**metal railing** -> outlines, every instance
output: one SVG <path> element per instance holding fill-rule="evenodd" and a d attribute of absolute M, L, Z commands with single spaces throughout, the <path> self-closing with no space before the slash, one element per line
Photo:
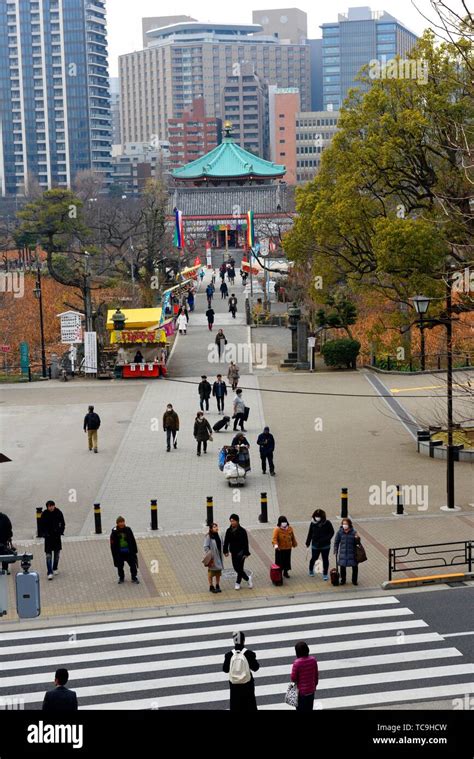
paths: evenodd
<path fill-rule="evenodd" d="M 421 354 L 414 354 L 410 357 L 405 359 L 399 359 L 397 356 L 388 354 L 378 355 L 363 354 L 361 353 L 358 358 L 359 363 L 363 365 L 368 365 L 388 371 L 402 371 L 407 373 L 421 371 Z M 442 371 L 447 369 L 447 353 L 425 354 L 425 371 Z M 474 353 L 469 351 L 458 351 L 453 353 L 453 364 L 454 368 L 470 368 L 474 366 Z"/>
<path fill-rule="evenodd" d="M 474 541 L 459 541 L 447 543 L 433 544 L 393 548 L 389 548 L 389 581 L 392 580 L 393 573 L 414 570 L 436 569 L 467 565 L 468 572 L 472 572 L 472 557 Z M 425 563 L 434 561 L 436 563 Z"/>

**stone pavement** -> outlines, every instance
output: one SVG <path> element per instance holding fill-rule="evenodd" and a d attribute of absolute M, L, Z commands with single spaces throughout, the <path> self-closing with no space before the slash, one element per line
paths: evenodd
<path fill-rule="evenodd" d="M 256 440 L 265 423 L 257 379 L 250 373 L 253 365 L 239 361 L 249 357 L 249 330 L 245 324 L 241 284 L 229 289 L 237 294 L 239 310 L 235 321 L 228 312 L 227 302 L 215 296 L 213 307 L 216 312 L 216 321 L 212 333 L 207 329 L 205 287 L 210 278 L 208 272 L 196 298 L 196 310 L 191 313 L 187 334 L 178 336 L 170 361 L 169 379 L 148 384 L 145 390 L 112 464 L 97 495 L 96 502 L 101 503 L 103 530 L 110 530 L 119 514 L 123 515 L 136 532 L 145 532 L 150 526 L 150 499 L 158 499 L 159 527 L 166 532 L 185 531 L 201 528 L 205 521 L 207 496 L 213 496 L 215 518 L 223 523 L 233 511 L 239 513 L 243 523 L 254 524 L 260 509 L 260 496 L 263 491 L 268 493 L 269 517 L 273 520 L 280 514 L 274 478 L 262 474 Z M 219 449 L 225 444 L 230 444 L 234 435 L 232 424 L 227 431 L 214 434 L 206 455 L 197 456 L 193 431 L 194 419 L 199 408 L 198 385 L 202 374 L 206 374 L 211 384 L 219 371 L 226 379 L 228 362 L 215 363 L 213 350 L 216 333 L 222 324 L 228 341 L 228 355 L 235 353 L 241 372 L 240 385 L 245 388 L 243 397 L 250 408 L 250 416 L 246 426 L 250 447 L 252 471 L 248 473 L 244 487 L 234 489 L 229 487 L 217 464 Z M 166 439 L 162 427 L 162 419 L 167 403 L 172 403 L 180 418 L 177 450 L 166 451 Z M 206 414 L 211 426 L 222 417 L 217 412 L 216 399 L 210 398 L 210 411 Z M 80 534 L 86 536 L 93 532 L 93 514 L 91 509 Z M 231 417 L 234 394 L 229 387 L 224 412 Z"/>
<path fill-rule="evenodd" d="M 217 609 L 228 602 L 249 604 L 260 598 L 274 601 L 303 594 L 332 596 L 355 592 L 350 580 L 345 587 L 333 587 L 322 579 L 320 574 L 313 578 L 307 575 L 309 552 L 305 547 L 308 523 L 296 521 L 293 525 L 299 546 L 293 550 L 291 578 L 281 587 L 273 586 L 269 578 L 269 567 L 274 558 L 271 542 L 272 524 L 249 528 L 251 557 L 247 561 L 247 568 L 254 572 L 255 587 L 250 591 L 243 582 L 240 592 L 234 590 L 234 576 L 229 558 L 225 560 L 225 570 L 221 585 L 223 592 L 217 597 L 208 592 L 206 569 L 202 564 L 204 529 L 173 535 L 166 534 L 137 536 L 141 585 L 131 585 L 127 566 L 125 584 L 118 586 L 109 546 L 108 535 L 85 538 L 65 538 L 59 573 L 52 582 L 47 582 L 42 541 L 18 544 L 19 551 L 28 549 L 34 556 L 32 568 L 40 572 L 41 582 L 42 612 L 39 624 L 51 618 L 117 611 L 159 610 L 176 606 L 209 603 Z M 474 518 L 469 514 L 459 513 L 439 516 L 425 515 L 359 520 L 355 523 L 367 552 L 368 561 L 360 566 L 359 585 L 356 592 L 365 593 L 370 590 L 380 590 L 381 583 L 388 578 L 388 548 L 422 543 L 431 544 L 443 542 L 449 525 L 449 539 L 461 541 L 473 536 Z M 10 613 L 2 621 L 11 622 L 16 620 L 13 575 L 9 580 Z M 409 571 L 396 577 L 430 574 L 429 570 Z M 220 522 L 222 532 L 227 528 L 228 522 L 224 515 Z M 467 571 L 462 566 L 454 571 Z M 430 570 L 434 574 L 444 570 Z M 336 527 L 340 520 L 333 519 Z"/>

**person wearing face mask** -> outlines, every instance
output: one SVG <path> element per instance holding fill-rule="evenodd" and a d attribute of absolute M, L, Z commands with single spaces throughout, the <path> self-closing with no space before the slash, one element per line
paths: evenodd
<path fill-rule="evenodd" d="M 326 519 L 326 515 L 325 511 L 321 509 L 316 509 L 313 514 L 306 541 L 306 547 L 311 546 L 312 553 L 309 565 L 309 576 L 314 576 L 314 566 L 320 555 L 322 556 L 323 566 L 323 580 L 327 582 L 329 575 L 329 557 L 331 540 L 334 535 L 334 529 L 332 523 Z"/>
<path fill-rule="evenodd" d="M 204 546 L 205 555 L 203 560 L 208 570 L 209 591 L 213 593 L 221 593 L 220 583 L 223 567 L 223 559 L 222 550 L 223 540 L 219 533 L 219 528 L 217 523 L 213 523 L 209 529 L 209 531 L 205 539 Z M 216 584 L 214 588 L 213 581 L 215 577 Z"/>
<path fill-rule="evenodd" d="M 358 585 L 358 565 L 356 555 L 356 546 L 360 541 L 360 537 L 354 528 L 350 518 L 344 518 L 336 535 L 334 543 L 334 553 L 336 557 L 336 561 L 340 568 L 341 580 L 340 585 L 346 584 L 346 567 L 352 567 L 352 585 Z"/>
<path fill-rule="evenodd" d="M 173 409 L 172 404 L 168 404 L 165 412 L 163 416 L 163 429 L 166 433 L 167 445 L 167 452 L 171 451 L 171 436 L 173 439 L 173 448 L 176 449 L 177 447 L 176 435 L 179 430 L 179 418 L 177 413 Z"/>
<path fill-rule="evenodd" d="M 275 549 L 275 562 L 283 571 L 283 577 L 289 578 L 288 570 L 291 570 L 291 551 L 293 547 L 297 547 L 297 541 L 293 530 L 285 516 L 280 516 L 273 532 L 272 542 Z"/>

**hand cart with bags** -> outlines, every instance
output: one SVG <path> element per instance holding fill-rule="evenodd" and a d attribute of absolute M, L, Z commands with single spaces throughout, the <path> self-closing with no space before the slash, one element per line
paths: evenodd
<path fill-rule="evenodd" d="M 250 460 L 247 446 L 237 445 L 239 446 L 224 446 L 219 453 L 219 468 L 223 473 L 230 487 L 241 487 L 245 485 L 247 471 L 250 471 Z"/>

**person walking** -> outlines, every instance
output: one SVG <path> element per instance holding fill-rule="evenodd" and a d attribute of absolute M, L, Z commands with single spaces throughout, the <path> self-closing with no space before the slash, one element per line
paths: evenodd
<path fill-rule="evenodd" d="M 237 426 L 239 423 L 241 431 L 245 432 L 247 430 L 244 428 L 245 412 L 245 408 L 246 408 L 244 400 L 242 396 L 242 389 L 237 388 L 235 397 L 233 403 L 233 407 L 234 431 L 237 431 Z"/>
<path fill-rule="evenodd" d="M 226 299 L 228 296 L 228 287 L 224 280 L 223 282 L 222 280 L 222 284 L 220 285 L 221 299 Z"/>
<path fill-rule="evenodd" d="M 228 370 L 228 379 L 234 392 L 237 388 L 240 377 L 240 370 L 238 366 L 231 360 Z"/>
<path fill-rule="evenodd" d="M 222 547 L 223 543 L 222 538 L 219 533 L 219 528 L 217 523 L 213 523 L 210 527 L 204 542 L 205 560 L 208 572 L 209 591 L 213 593 L 221 593 L 220 583 L 223 567 L 224 569 Z M 215 588 L 213 584 L 214 577 L 216 583 Z"/>
<path fill-rule="evenodd" d="M 94 406 L 90 405 L 88 408 L 88 412 L 85 416 L 83 426 L 84 432 L 86 432 L 88 436 L 88 443 L 89 451 L 95 450 L 93 452 L 98 453 L 98 431 L 101 424 L 101 420 L 98 414 L 94 410 Z"/>
<path fill-rule="evenodd" d="M 316 509 L 313 513 L 306 541 L 306 547 L 311 546 L 312 553 L 309 565 L 309 576 L 314 576 L 314 566 L 320 555 L 322 556 L 323 568 L 323 580 L 327 581 L 329 577 L 329 557 L 331 541 L 334 534 L 334 528 L 332 524 L 326 517 L 326 512 L 321 509 Z"/>
<path fill-rule="evenodd" d="M 240 520 L 237 514 L 230 515 L 230 525 L 226 532 L 225 537 L 223 551 L 225 557 L 231 555 L 233 567 L 237 575 L 235 586 L 235 590 L 240 590 L 242 579 L 248 582 L 249 589 L 253 589 L 253 583 L 252 574 L 248 575 L 244 569 L 245 559 L 250 556 L 248 536 L 247 532 L 240 524 Z"/>
<path fill-rule="evenodd" d="M 190 311 L 193 312 L 195 307 L 195 302 L 194 291 L 192 288 L 188 293 L 187 297 L 187 301 Z"/>
<path fill-rule="evenodd" d="M 214 286 L 210 283 L 206 288 L 206 297 L 207 295 L 208 308 L 211 308 L 213 296 L 214 296 Z"/>
<path fill-rule="evenodd" d="M 217 269 L 213 269 L 211 277 L 211 283 L 214 287 L 215 286 L 216 280 Z"/>
<path fill-rule="evenodd" d="M 288 573 L 291 568 L 291 554 L 292 548 L 297 547 L 297 541 L 293 530 L 285 516 L 279 516 L 277 525 L 274 529 L 272 539 L 272 543 L 275 550 L 275 563 L 283 570 L 283 574 L 286 579 L 290 577 Z"/>
<path fill-rule="evenodd" d="M 208 327 L 209 331 L 212 331 L 213 327 L 215 314 L 214 310 L 210 306 L 206 312 L 206 315 L 208 323 Z"/>
<path fill-rule="evenodd" d="M 187 320 L 184 311 L 180 311 L 180 312 L 177 318 L 177 325 L 179 332 L 179 334 L 186 334 L 187 332 Z"/>
<path fill-rule="evenodd" d="M 219 271 L 220 277 L 222 282 L 224 282 L 226 274 L 227 268 L 227 267 L 225 263 L 223 263 L 220 267 Z"/>
<path fill-rule="evenodd" d="M 205 273 L 204 269 L 201 269 L 199 273 L 199 275 L 201 283 L 202 283 L 203 279 L 204 279 Z"/>
<path fill-rule="evenodd" d="M 224 409 L 225 397 L 227 394 L 227 386 L 225 382 L 222 378 L 222 374 L 218 374 L 216 380 L 213 384 L 212 395 L 216 398 L 217 404 L 217 408 L 218 412 L 224 414 Z"/>
<path fill-rule="evenodd" d="M 234 286 L 235 278 L 235 270 L 233 265 L 232 264 L 229 268 L 227 273 L 229 281 L 232 286 Z"/>
<path fill-rule="evenodd" d="M 55 671 L 54 688 L 46 692 L 43 700 L 42 711 L 58 712 L 78 711 L 77 693 L 65 687 L 69 679 L 68 669 L 60 668 Z"/>
<path fill-rule="evenodd" d="M 0 554 L 8 555 L 12 550 L 12 541 L 13 535 L 12 524 L 8 516 L 0 511 Z M 9 563 L 5 562 L 2 562 L 2 570 L 6 572 L 8 575 L 10 574 Z"/>
<path fill-rule="evenodd" d="M 275 446 L 275 441 L 273 436 L 270 432 L 270 429 L 267 425 L 257 439 L 257 444 L 260 449 L 260 454 L 262 469 L 262 473 L 266 475 L 266 467 L 268 462 L 270 474 L 271 476 L 275 476 L 275 471 L 273 457 Z"/>
<path fill-rule="evenodd" d="M 245 647 L 245 636 L 243 632 L 235 632 L 233 636 L 234 648 L 225 654 L 223 669 L 224 673 L 229 674 L 230 698 L 230 711 L 247 713 L 258 711 L 255 694 L 255 684 L 252 672 L 258 671 L 260 666 L 255 653 Z"/>
<path fill-rule="evenodd" d="M 208 421 L 204 416 L 203 412 L 199 411 L 195 419 L 194 428 L 194 437 L 197 442 L 197 456 L 201 456 L 201 447 L 206 455 L 207 452 L 207 442 L 212 440 L 212 430 Z"/>
<path fill-rule="evenodd" d="M 232 294 L 229 299 L 229 312 L 231 312 L 234 319 L 236 318 L 237 306 L 238 302 L 236 296 Z"/>
<path fill-rule="evenodd" d="M 166 433 L 167 452 L 171 451 L 171 437 L 173 440 L 173 448 L 176 449 L 177 445 L 176 437 L 179 430 L 179 416 L 174 410 L 172 404 L 168 404 L 165 412 L 163 416 L 163 429 Z"/>
<path fill-rule="evenodd" d="M 209 409 L 209 400 L 211 395 L 212 389 L 211 385 L 207 380 L 207 375 L 201 375 L 201 381 L 198 386 L 198 391 L 200 399 L 200 409 L 204 412 L 204 403 L 206 407 L 206 411 L 210 410 Z"/>
<path fill-rule="evenodd" d="M 340 568 L 341 581 L 341 585 L 346 584 L 346 571 L 347 567 L 352 567 L 352 584 L 358 586 L 358 565 L 356 555 L 356 546 L 360 541 L 360 537 L 354 528 L 351 518 L 344 518 L 336 535 L 334 543 L 334 553 L 336 557 L 336 561 Z"/>
<path fill-rule="evenodd" d="M 45 550 L 48 580 L 52 582 L 54 574 L 58 574 L 58 567 L 62 543 L 61 538 L 64 534 L 66 524 L 63 514 L 56 506 L 54 501 L 48 500 L 46 503 L 46 509 L 41 514 L 39 521 L 39 536 L 45 540 Z"/>
<path fill-rule="evenodd" d="M 124 566 L 125 562 L 129 564 L 132 583 L 139 584 L 137 576 L 138 564 L 138 547 L 133 532 L 130 527 L 126 526 L 124 516 L 119 516 L 116 520 L 116 526 L 112 529 L 110 537 L 110 543 L 114 564 L 118 571 L 119 580 L 117 584 L 121 584 L 125 581 Z"/>
<path fill-rule="evenodd" d="M 290 678 L 292 682 L 296 684 L 298 689 L 298 699 L 296 711 L 305 712 L 309 712 L 313 711 L 314 698 L 319 679 L 318 667 L 316 658 L 309 655 L 310 651 L 306 642 L 300 641 L 295 646 L 296 659 L 293 664 Z"/>
<path fill-rule="evenodd" d="M 219 360 L 220 360 L 222 355 L 223 355 L 225 349 L 225 345 L 227 345 L 227 340 L 224 333 L 222 329 L 219 329 L 219 330 L 216 336 L 215 341 L 216 344 L 218 349 Z"/>

